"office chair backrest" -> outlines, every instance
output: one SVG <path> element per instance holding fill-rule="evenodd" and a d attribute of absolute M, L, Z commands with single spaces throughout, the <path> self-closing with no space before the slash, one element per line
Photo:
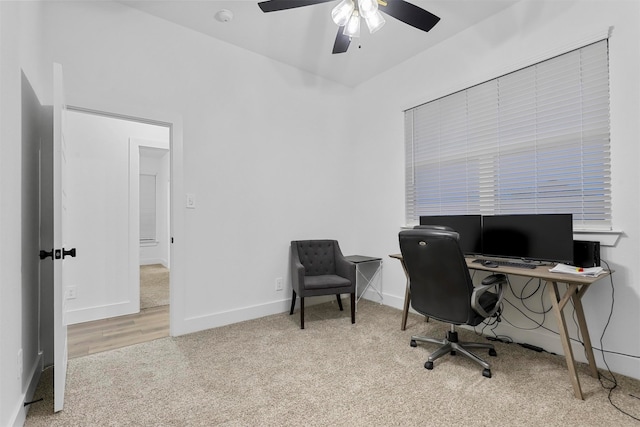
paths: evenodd
<path fill-rule="evenodd" d="M 448 226 L 442 225 L 417 225 L 412 228 L 417 229 L 433 229 L 449 231 L 455 231 L 454 229 Z"/>
<path fill-rule="evenodd" d="M 336 269 L 335 262 L 335 251 L 339 249 L 337 241 L 333 240 L 307 240 L 303 241 L 296 241 L 292 242 L 292 249 L 297 251 L 298 258 L 304 267 L 306 276 L 311 276 L 335 274 Z"/>
<path fill-rule="evenodd" d="M 459 244 L 459 234 L 453 231 L 426 228 L 401 231 L 399 235 L 400 248 L 403 256 L 403 260 L 409 277 L 412 307 L 421 314 L 443 321 L 455 324 L 465 324 L 476 315 L 471 306 L 471 297 L 473 290 L 473 286 L 465 260 Z"/>

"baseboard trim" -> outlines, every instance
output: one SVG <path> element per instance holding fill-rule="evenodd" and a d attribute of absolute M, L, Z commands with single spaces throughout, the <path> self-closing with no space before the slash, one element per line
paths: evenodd
<path fill-rule="evenodd" d="M 29 406 L 24 406 L 24 402 L 32 401 L 40 379 L 42 371 L 42 354 L 38 354 L 29 373 L 29 383 L 25 393 L 20 396 L 19 406 L 14 409 L 13 415 L 10 419 L 10 425 L 16 427 L 20 427 L 24 425 L 29 410 Z"/>
<path fill-rule="evenodd" d="M 267 303 L 199 316 L 195 316 L 187 318 L 178 325 L 172 323 L 172 336 L 178 336 L 249 320 L 290 311 L 291 297 Z M 305 307 L 311 306 L 330 301 L 335 301 L 335 296 L 319 296 L 305 299 Z M 285 291 L 286 295 L 291 296 L 291 291 Z M 296 309 L 299 309 L 299 300 L 296 304 Z"/>
<path fill-rule="evenodd" d="M 66 316 L 67 325 L 81 323 L 115 317 L 132 314 L 139 312 L 139 304 L 134 304 L 130 301 L 126 301 L 117 303 L 99 306 L 67 311 Z"/>
<path fill-rule="evenodd" d="M 290 299 L 283 299 L 263 304 L 199 316 L 195 316 L 187 318 L 179 325 L 175 325 L 175 336 L 183 335 L 239 322 L 258 318 L 270 315 L 281 313 L 288 310 L 290 306 Z"/>
<path fill-rule="evenodd" d="M 149 258 L 147 259 L 141 259 L 140 262 L 140 266 L 147 265 L 151 265 L 160 264 L 166 268 L 170 268 L 168 266 L 168 262 L 166 259 L 156 258 Z"/>

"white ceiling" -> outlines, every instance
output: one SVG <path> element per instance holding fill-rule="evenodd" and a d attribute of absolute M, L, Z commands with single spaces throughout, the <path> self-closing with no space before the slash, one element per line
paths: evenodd
<path fill-rule="evenodd" d="M 429 32 L 420 31 L 385 14 L 386 24 L 376 33 L 370 34 L 363 23 L 360 39 L 353 39 L 348 51 L 342 54 L 331 54 L 338 27 L 331 20 L 331 10 L 339 1 L 268 13 L 261 12 L 257 0 L 121 0 L 119 2 L 174 23 L 333 81 L 353 87 L 385 71 L 465 29 L 499 12 L 521 0 L 408 0 L 416 5 L 440 17 L 440 22 Z M 234 14 L 231 22 L 219 22 L 214 15 L 221 9 L 228 9 Z"/>

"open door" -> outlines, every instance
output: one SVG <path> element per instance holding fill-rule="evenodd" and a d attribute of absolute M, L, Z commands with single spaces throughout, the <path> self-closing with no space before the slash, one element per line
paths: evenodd
<path fill-rule="evenodd" d="M 69 250 L 63 235 L 67 225 L 66 205 L 67 206 L 65 186 L 67 156 L 66 158 L 65 121 L 66 107 L 64 99 L 64 93 L 62 67 L 60 64 L 54 64 L 53 73 L 53 193 L 53 240 L 54 246 L 52 251 L 54 278 L 54 411 L 57 412 L 63 409 L 68 357 L 67 348 L 67 328 L 65 318 L 65 286 L 64 263 L 70 257 L 75 257 L 75 248 Z"/>

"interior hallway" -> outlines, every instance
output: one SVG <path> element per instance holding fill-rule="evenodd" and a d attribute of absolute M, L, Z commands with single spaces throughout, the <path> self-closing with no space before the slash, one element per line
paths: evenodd
<path fill-rule="evenodd" d="M 169 336 L 169 270 L 159 265 L 141 266 L 140 289 L 141 309 L 139 313 L 71 325 L 68 328 L 68 355 L 70 359 L 150 341 Z"/>

